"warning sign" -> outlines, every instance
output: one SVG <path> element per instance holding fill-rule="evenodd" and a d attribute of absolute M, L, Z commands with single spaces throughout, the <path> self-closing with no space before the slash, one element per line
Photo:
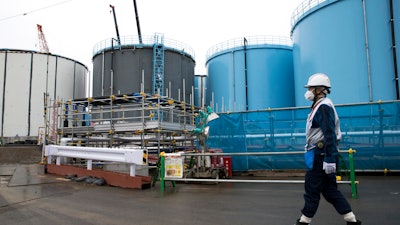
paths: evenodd
<path fill-rule="evenodd" d="M 169 154 L 165 154 L 165 178 L 182 178 L 183 176 L 183 157 L 178 153 L 167 153 Z"/>

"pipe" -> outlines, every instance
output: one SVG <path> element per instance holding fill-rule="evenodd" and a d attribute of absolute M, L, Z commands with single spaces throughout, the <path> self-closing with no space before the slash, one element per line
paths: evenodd
<path fill-rule="evenodd" d="M 246 104 L 245 102 L 246 106 L 246 112 L 248 109 L 248 82 L 247 65 L 247 54 L 246 52 L 247 40 L 248 39 L 244 38 L 244 66 L 245 84 L 245 88 Z"/>
<path fill-rule="evenodd" d="M 28 131 L 27 136 L 30 136 L 31 122 L 31 114 L 32 106 L 31 102 L 32 96 L 32 91 L 33 69 L 33 53 L 31 52 L 30 70 L 30 72 L 29 77 L 30 75 L 29 84 L 29 90 L 28 99 L 29 97 L 28 104 Z"/>
<path fill-rule="evenodd" d="M 111 57 L 110 61 L 111 59 L 110 72 L 110 95 L 111 95 L 115 94 L 113 93 L 113 89 L 114 73 L 114 46 L 112 45 Z"/>
<path fill-rule="evenodd" d="M 368 35 L 367 20 L 366 9 L 366 5 L 365 0 L 362 0 L 363 12 L 364 24 L 365 42 L 366 49 L 367 67 L 368 80 L 369 94 L 370 102 L 373 102 L 372 91 L 371 72 L 370 65 L 369 46 Z"/>
<path fill-rule="evenodd" d="M 142 130 L 145 130 L 145 110 L 144 112 L 145 107 L 144 100 L 144 96 L 141 96 L 141 103 L 142 105 L 141 114 Z M 142 70 L 141 93 L 144 93 L 144 86 L 145 82 L 144 75 L 144 69 L 142 69 Z M 141 146 L 145 147 L 144 132 L 141 132 L 140 136 L 141 142 Z"/>
<path fill-rule="evenodd" d="M 391 30 L 392 44 L 393 60 L 394 72 L 394 76 L 396 91 L 396 99 L 400 101 L 399 86 L 398 67 L 397 62 L 396 45 L 394 21 L 393 4 L 393 0 L 390 0 L 390 14 Z"/>
<path fill-rule="evenodd" d="M 190 152 L 186 153 L 182 153 L 181 156 L 254 156 L 265 155 L 263 156 L 270 155 L 287 155 L 304 154 L 304 151 L 288 151 L 286 152 L 245 152 L 225 153 L 221 152 L 209 153 L 192 153 Z M 339 153 L 348 153 L 351 151 L 347 150 L 338 150 Z M 353 152 L 356 150 L 352 150 Z"/>
<path fill-rule="evenodd" d="M 171 178 L 165 177 L 164 180 L 167 181 L 174 181 L 193 182 L 203 182 L 228 183 L 286 183 L 299 184 L 303 184 L 305 180 L 250 180 L 226 179 L 209 179 L 183 178 Z M 352 182 L 350 181 L 337 181 L 338 184 L 349 184 Z M 358 184 L 358 181 L 355 182 Z"/>
<path fill-rule="evenodd" d="M 201 108 L 204 108 L 205 106 L 205 86 L 206 74 L 205 76 L 201 76 Z"/>
<path fill-rule="evenodd" d="M 76 138 L 66 138 L 64 137 L 60 139 L 60 146 L 67 146 L 67 143 L 72 142 L 70 141 L 79 140 Z"/>
<path fill-rule="evenodd" d="M 49 84 L 48 85 L 49 75 L 49 54 L 47 54 L 46 67 L 46 82 L 45 93 L 48 94 Z M 54 89 L 56 90 L 57 86 L 56 85 Z"/>
<path fill-rule="evenodd" d="M 181 156 L 254 156 L 265 155 L 263 156 L 270 155 L 287 155 L 304 154 L 304 151 L 294 151 L 290 152 L 244 152 L 226 153 L 219 152 L 211 153 L 182 153 Z"/>
<path fill-rule="evenodd" d="M 102 66 L 101 77 L 102 75 L 101 82 L 101 96 L 104 96 L 104 79 L 105 63 L 105 54 L 103 50 L 102 55 Z"/>
<path fill-rule="evenodd" d="M 183 101 L 185 105 L 186 103 L 186 91 L 185 82 L 185 78 L 182 79 L 183 91 Z M 185 113 L 185 110 L 184 111 Z"/>
<path fill-rule="evenodd" d="M 233 91 L 232 89 L 233 97 L 233 102 L 236 102 L 236 98 L 235 89 L 236 91 L 235 82 L 235 64 L 234 55 L 235 51 L 232 51 L 232 83 Z"/>
<path fill-rule="evenodd" d="M 203 85 L 204 85 L 203 82 L 203 76 L 201 75 L 198 76 L 199 80 L 199 87 L 198 92 L 199 94 L 197 95 L 198 99 L 198 101 L 200 108 L 204 108 L 204 103 L 203 88 L 204 90 Z"/>
<path fill-rule="evenodd" d="M 222 96 L 221 99 L 221 112 L 225 112 L 225 107 L 224 96 Z"/>
<path fill-rule="evenodd" d="M 186 99 L 186 89 L 185 78 L 182 79 L 183 89 L 183 101 L 184 105 L 187 104 Z M 187 107 L 183 106 L 183 113 L 184 125 L 183 129 L 186 130 L 186 108 Z"/>
<path fill-rule="evenodd" d="M 111 74 L 110 83 L 110 94 L 111 92 L 110 96 L 111 95 L 115 94 L 113 92 L 113 86 L 114 76 L 114 72 L 111 68 L 111 72 L 110 70 Z"/>
<path fill-rule="evenodd" d="M 54 92 L 53 99 L 56 99 L 57 97 L 57 78 L 58 64 L 59 58 L 57 55 L 56 58 L 54 72 L 55 70 L 54 78 L 55 76 L 54 81 Z M 47 87 L 47 81 L 46 84 L 46 93 L 48 92 Z M 45 79 L 48 79 L 48 75 L 47 78 Z"/>
<path fill-rule="evenodd" d="M 113 99 L 111 99 L 110 104 L 110 133 L 109 131 L 110 138 L 109 147 L 112 147 L 114 142 L 114 130 L 113 111 Z M 113 49 L 111 53 L 111 60 L 110 79 L 110 97 L 114 95 L 113 91 L 114 79 L 114 55 L 113 57 L 114 52 L 114 48 L 111 49 Z"/>
<path fill-rule="evenodd" d="M 1 126 L 1 139 L 2 143 L 0 144 L 4 145 L 3 141 L 4 127 L 5 103 L 5 99 L 6 85 L 7 71 L 7 67 L 8 51 L 5 51 L 4 64 L 3 84 L 2 102 L 1 107 L 2 107 Z"/>
<path fill-rule="evenodd" d="M 214 92 L 212 92 L 211 100 L 210 105 L 214 106 L 213 107 L 213 109 L 214 111 L 218 109 L 217 108 L 214 104 L 215 104 L 214 97 Z"/>
<path fill-rule="evenodd" d="M 194 95 L 195 89 L 194 91 L 194 86 L 191 86 L 192 92 L 191 90 L 190 99 L 190 103 L 188 104 L 193 105 L 194 105 Z"/>
<path fill-rule="evenodd" d="M 90 70 L 86 70 L 85 74 L 88 75 L 84 77 L 86 77 L 86 81 L 88 82 L 86 85 L 87 89 L 88 88 L 86 92 L 87 97 L 92 97 L 93 95 L 93 77 L 92 77 L 93 75 Z"/>
<path fill-rule="evenodd" d="M 169 85 L 168 88 L 169 86 L 168 90 L 169 89 L 168 95 L 171 99 L 172 97 L 172 88 L 171 84 L 172 86 L 171 80 L 168 85 Z"/>
<path fill-rule="evenodd" d="M 76 68 L 77 63 L 75 62 L 74 62 L 73 77 L 73 86 L 72 95 L 73 97 L 71 98 L 75 99 L 78 97 L 74 94 L 76 94 L 76 82 L 77 84 L 76 79 L 77 79 L 76 76 L 77 76 L 76 73 L 77 73 Z M 80 98 L 82 97 L 80 96 L 79 96 Z"/>

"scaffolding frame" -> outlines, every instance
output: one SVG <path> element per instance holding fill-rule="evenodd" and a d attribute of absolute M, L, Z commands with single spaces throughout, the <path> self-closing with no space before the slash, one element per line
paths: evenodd
<path fill-rule="evenodd" d="M 121 148 L 134 146 L 143 148 L 147 150 L 149 159 L 149 163 L 156 163 L 160 152 L 169 152 L 193 150 L 195 148 L 196 135 L 191 131 L 196 127 L 195 122 L 195 118 L 198 114 L 199 108 L 187 103 L 175 100 L 166 96 L 157 95 L 150 95 L 142 92 L 129 95 L 114 95 L 95 98 L 90 97 L 83 99 L 65 100 L 61 99 L 53 100 L 45 98 L 44 109 L 44 116 L 45 120 L 47 141 L 58 145 L 66 145 L 96 147 Z"/>

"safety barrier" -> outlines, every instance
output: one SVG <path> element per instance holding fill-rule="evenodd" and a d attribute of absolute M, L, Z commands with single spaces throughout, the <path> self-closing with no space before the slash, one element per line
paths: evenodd
<path fill-rule="evenodd" d="M 54 156 L 56 159 L 56 165 L 61 165 L 61 159 L 64 157 L 79 158 L 87 160 L 87 170 L 92 170 L 93 160 L 105 161 L 114 162 L 125 163 L 130 165 L 130 176 L 135 176 L 136 165 L 142 165 L 143 161 L 144 149 L 127 149 L 105 148 L 85 147 L 73 146 L 69 146 L 47 145 L 45 148 L 45 155 L 47 158 L 47 163 L 51 164 Z"/>
<path fill-rule="evenodd" d="M 172 176 L 169 174 L 167 174 L 165 159 L 166 156 L 171 155 L 178 157 L 184 158 L 186 156 L 243 156 L 266 155 L 277 155 L 300 154 L 304 154 L 304 151 L 294 151 L 290 152 L 252 152 L 244 153 L 246 152 L 238 153 L 198 153 L 177 153 L 169 154 L 161 153 L 160 156 L 158 165 L 159 169 L 159 179 L 161 186 L 161 191 L 165 191 L 165 181 L 172 181 L 175 188 L 175 181 L 192 182 L 213 182 L 218 183 L 222 182 L 231 183 L 304 183 L 304 180 L 248 180 L 226 179 L 207 179 L 185 178 L 179 175 L 177 176 Z M 357 198 L 357 187 L 358 181 L 356 181 L 354 165 L 354 160 L 353 155 L 357 152 L 351 148 L 348 150 L 339 150 L 340 153 L 349 153 L 349 162 L 350 180 L 346 181 L 338 180 L 337 183 L 342 184 L 351 184 L 352 198 Z M 183 171 L 183 160 L 177 161 L 174 166 L 178 167 L 180 162 L 182 162 L 181 170 Z"/>

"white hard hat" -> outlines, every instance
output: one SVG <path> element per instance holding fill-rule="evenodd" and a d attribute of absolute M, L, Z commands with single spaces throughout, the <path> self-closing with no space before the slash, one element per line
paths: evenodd
<path fill-rule="evenodd" d="M 305 85 L 306 88 L 311 87 L 315 87 L 322 86 L 330 88 L 331 86 L 330 80 L 328 76 L 326 74 L 322 73 L 317 73 L 315 74 L 314 74 L 309 77 L 307 85 Z"/>

